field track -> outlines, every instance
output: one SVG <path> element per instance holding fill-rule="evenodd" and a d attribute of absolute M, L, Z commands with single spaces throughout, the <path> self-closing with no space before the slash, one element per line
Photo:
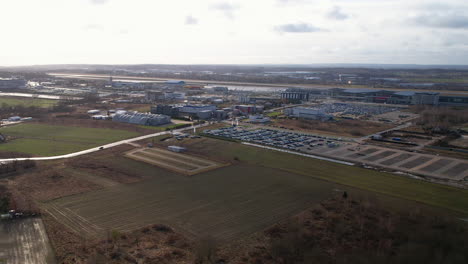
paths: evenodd
<path fill-rule="evenodd" d="M 189 155 L 177 153 L 157 148 L 147 148 L 141 149 L 132 150 L 126 153 L 125 156 L 133 159 L 151 164 L 168 170 L 187 175 L 194 175 L 199 173 L 204 172 L 225 166 L 216 162 L 200 158 Z"/>

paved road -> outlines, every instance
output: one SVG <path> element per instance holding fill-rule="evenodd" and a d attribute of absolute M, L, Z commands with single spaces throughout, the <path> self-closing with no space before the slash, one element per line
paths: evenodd
<path fill-rule="evenodd" d="M 38 161 L 43 160 L 50 160 L 63 159 L 70 158 L 87 154 L 99 151 L 102 148 L 106 149 L 121 145 L 126 144 L 145 139 L 162 135 L 168 134 L 172 133 L 169 131 L 163 131 L 165 132 L 160 132 L 152 134 L 145 135 L 129 139 L 123 140 L 116 142 L 85 150 L 68 154 L 56 156 L 42 157 L 18 158 L 14 158 L 0 159 L 0 162 L 20 161 L 27 160 L 34 160 Z M 173 130 L 173 132 L 181 132 L 187 130 L 193 130 L 193 127 L 192 127 Z M 194 127 L 199 128 L 209 124 L 201 124 Z"/>

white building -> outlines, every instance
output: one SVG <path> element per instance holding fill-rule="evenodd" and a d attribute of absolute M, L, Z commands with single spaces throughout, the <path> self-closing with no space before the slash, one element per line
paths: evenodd
<path fill-rule="evenodd" d="M 270 122 L 270 118 L 268 117 L 266 117 L 262 115 L 250 115 L 249 118 L 248 122 L 253 123 L 265 123 Z"/>
<path fill-rule="evenodd" d="M 324 113 L 324 112 L 320 110 L 315 108 L 301 107 L 296 107 L 292 108 L 289 108 L 284 110 L 285 114 L 291 117 L 295 117 L 300 118 L 318 120 L 327 120 L 332 118 L 332 116 Z"/>
<path fill-rule="evenodd" d="M 184 100 L 185 98 L 185 93 L 179 92 L 165 92 L 164 95 L 164 99 L 167 100 Z"/>
<path fill-rule="evenodd" d="M 113 121 L 118 122 L 134 124 L 150 126 L 157 126 L 167 124 L 171 122 L 171 118 L 170 117 L 165 115 L 153 114 L 140 113 L 136 112 L 138 113 L 128 114 L 115 114 L 113 117 Z"/>
<path fill-rule="evenodd" d="M 99 110 L 94 109 L 92 110 L 87 111 L 87 113 L 93 115 L 100 114 L 101 111 Z"/>
<path fill-rule="evenodd" d="M 181 153 L 179 152 L 185 152 L 187 149 L 185 147 L 175 146 L 168 146 L 168 150 L 175 152 Z"/>

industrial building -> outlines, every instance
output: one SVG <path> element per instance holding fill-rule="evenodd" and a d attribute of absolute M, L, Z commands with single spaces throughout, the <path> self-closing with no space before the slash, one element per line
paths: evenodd
<path fill-rule="evenodd" d="M 217 86 L 212 88 L 214 92 L 224 92 L 222 93 L 228 92 L 228 87 Z"/>
<path fill-rule="evenodd" d="M 180 113 L 185 114 L 196 114 L 202 111 L 214 111 L 216 110 L 216 106 L 214 105 L 205 105 L 197 104 L 193 104 L 191 105 L 183 105 L 179 110 Z"/>
<path fill-rule="evenodd" d="M 234 106 L 235 111 L 236 109 L 240 114 L 247 115 L 254 114 L 263 112 L 263 106 L 249 105 L 238 105 Z"/>
<path fill-rule="evenodd" d="M 317 120 L 328 120 L 332 119 L 332 116 L 319 109 L 306 107 L 294 107 L 292 108 L 288 108 L 284 110 L 284 113 L 288 116 L 292 117 L 308 119 Z"/>
<path fill-rule="evenodd" d="M 164 95 L 164 99 L 167 100 L 184 100 L 185 98 L 185 93 L 179 92 L 165 92 Z"/>
<path fill-rule="evenodd" d="M 342 88 L 320 89 L 301 89 L 291 88 L 281 93 L 281 99 L 292 103 L 296 102 L 307 101 L 317 98 L 324 98 L 329 97 L 349 101 L 351 101 L 397 104 L 418 105 L 438 105 L 439 102 L 445 105 L 467 105 L 466 99 L 459 96 L 445 96 L 441 97 L 438 92 L 431 92 L 399 91 L 395 91 L 372 89 L 348 89 Z"/>
<path fill-rule="evenodd" d="M 26 87 L 27 81 L 23 79 L 9 78 L 0 78 L 0 89 L 22 89 Z"/>
<path fill-rule="evenodd" d="M 161 104 L 156 106 L 151 107 L 151 113 L 156 114 L 161 114 L 170 116 L 175 118 L 180 117 L 193 118 L 206 120 L 212 118 L 215 113 L 216 109 L 216 105 L 163 105 Z M 220 114 L 216 114 L 216 116 L 223 116 Z"/>
<path fill-rule="evenodd" d="M 157 101 L 159 100 L 163 100 L 165 97 L 163 92 L 157 91 L 146 91 L 145 93 L 145 97 L 146 101 L 151 102 Z"/>
<path fill-rule="evenodd" d="M 164 83 L 167 85 L 180 86 L 184 86 L 186 84 L 185 81 L 175 80 L 169 80 Z"/>
<path fill-rule="evenodd" d="M 413 95 L 412 99 L 411 104 L 416 105 L 438 105 L 439 103 L 439 93 L 431 92 L 417 92 Z"/>
<path fill-rule="evenodd" d="M 158 126 L 166 124 L 171 123 L 171 119 L 169 116 L 165 115 L 154 114 L 140 113 L 136 112 L 138 113 L 128 114 L 115 114 L 113 118 L 113 121 L 118 122 L 134 124 L 150 126 Z"/>
<path fill-rule="evenodd" d="M 166 115 L 172 117 L 178 117 L 179 115 L 179 107 L 174 105 L 167 105 L 159 104 L 159 105 L 151 107 L 151 113 L 155 114 L 159 114 Z"/>
<path fill-rule="evenodd" d="M 403 91 L 398 92 L 385 90 L 367 89 L 352 89 L 333 88 L 331 91 L 331 97 L 344 100 L 351 101 L 369 102 L 380 103 L 401 104 L 424 105 L 438 105 L 439 99 L 439 93 L 431 92 L 425 92 Z"/>
<path fill-rule="evenodd" d="M 387 101 L 391 96 L 394 92 L 390 91 L 381 90 L 367 89 L 342 89 L 338 88 L 333 90 L 332 94 L 334 98 L 341 99 L 356 101 L 369 102 L 379 102 L 383 103 Z"/>
<path fill-rule="evenodd" d="M 309 91 L 302 89 L 301 89 L 290 88 L 285 91 L 281 93 L 281 99 L 286 100 L 290 102 L 294 102 L 307 101 L 309 100 Z"/>
<path fill-rule="evenodd" d="M 439 105 L 448 106 L 468 106 L 468 96 L 439 96 Z"/>
<path fill-rule="evenodd" d="M 228 114 L 228 112 L 224 110 L 215 110 L 213 114 L 213 118 L 217 119 L 218 120 L 223 120 L 227 118 Z"/>
<path fill-rule="evenodd" d="M 253 123 L 267 123 L 271 121 L 269 117 L 266 117 L 262 115 L 250 115 L 248 121 L 248 122 Z"/>

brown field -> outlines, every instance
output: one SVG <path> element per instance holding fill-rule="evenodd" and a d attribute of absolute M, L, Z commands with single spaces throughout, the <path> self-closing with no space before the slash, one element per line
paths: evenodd
<path fill-rule="evenodd" d="M 193 175 L 215 169 L 226 165 L 215 162 L 197 157 L 174 152 L 157 148 L 146 148 L 144 149 L 140 149 L 132 150 L 126 153 L 125 156 L 133 159 L 151 164 L 172 171 L 187 175 Z"/>
<path fill-rule="evenodd" d="M 275 122 L 274 125 L 281 126 L 292 129 L 316 133 L 323 133 L 333 135 L 353 137 L 359 137 L 372 134 L 392 128 L 394 126 L 375 122 L 355 120 L 342 120 L 335 122 L 324 122 L 316 120 L 293 120 L 283 119 Z"/>
<path fill-rule="evenodd" d="M 158 223 L 169 225 L 189 237 L 203 237 L 208 236 L 220 241 L 228 241 L 246 236 L 299 212 L 325 198 L 330 196 L 335 188 L 335 184 L 325 182 L 308 177 L 263 167 L 239 164 L 205 172 L 193 177 L 187 177 L 134 160 L 121 157 L 109 161 L 115 168 L 132 169 L 137 173 L 146 175 L 149 179 L 133 184 L 118 184 L 94 191 L 53 200 L 42 204 L 42 208 L 53 218 L 81 236 L 88 237 L 102 237 L 110 231 L 129 232 L 151 224 Z"/>

